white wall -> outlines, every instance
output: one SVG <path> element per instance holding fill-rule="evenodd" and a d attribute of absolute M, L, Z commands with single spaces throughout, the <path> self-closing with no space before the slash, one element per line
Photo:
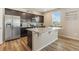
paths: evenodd
<path fill-rule="evenodd" d="M 61 19 L 63 19 L 63 14 L 65 14 L 63 13 L 63 9 L 56 9 L 56 10 L 52 10 L 52 11 L 50 11 L 43 14 L 44 15 L 44 24 L 45 26 L 49 26 L 52 25 L 52 21 L 53 19 L 52 19 L 52 13 L 57 11 L 57 12 L 60 12 L 61 13 Z M 62 22 L 62 21 L 61 22 Z M 61 24 L 62 24 L 62 23 Z"/>
<path fill-rule="evenodd" d="M 0 44 L 3 43 L 3 20 L 4 8 L 0 8 Z"/>
<path fill-rule="evenodd" d="M 70 9 L 64 8 L 66 9 L 63 8 L 61 9 L 59 9 L 45 13 L 44 16 L 44 25 L 49 26 L 52 24 L 52 20 L 50 19 L 52 19 L 51 14 L 54 12 L 59 11 L 61 14 L 61 22 L 62 28 L 63 29 L 59 30 L 59 34 L 60 36 L 64 36 L 70 38 L 79 40 L 78 37 L 79 39 L 79 9 L 73 9 L 75 8 Z M 75 14 L 77 14 L 77 16 L 74 20 L 73 17 L 70 21 L 66 16 L 66 13 L 70 13 L 68 12 L 75 12 Z M 74 11 L 78 11 L 76 12 Z"/>
<path fill-rule="evenodd" d="M 66 37 L 65 37 L 72 38 L 72 39 L 76 39 L 79 40 L 78 38 L 79 38 L 79 9 L 74 9 L 73 7 L 72 9 L 64 9 L 64 11 L 63 14 L 65 15 L 63 16 L 64 17 L 62 21 L 64 21 L 62 22 L 62 26 L 63 26 L 61 33 L 59 34 Z M 74 16 L 73 17 L 71 16 L 71 17 L 68 17 L 66 16 L 67 13 L 75 13 L 75 15 L 77 15 L 76 18 L 73 18 Z M 72 17 L 72 18 L 71 17 Z"/>

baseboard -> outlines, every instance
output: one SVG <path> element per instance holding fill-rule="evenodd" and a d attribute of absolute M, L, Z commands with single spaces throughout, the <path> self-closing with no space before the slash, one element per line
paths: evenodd
<path fill-rule="evenodd" d="M 79 38 L 75 37 L 72 37 L 64 35 L 59 35 L 60 38 L 64 38 L 68 39 L 79 40 Z"/>

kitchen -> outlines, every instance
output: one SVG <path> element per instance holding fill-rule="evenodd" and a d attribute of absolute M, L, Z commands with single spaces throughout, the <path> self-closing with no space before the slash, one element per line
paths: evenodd
<path fill-rule="evenodd" d="M 2 32 L 3 36 L 2 39 L 3 37 L 1 44 L 6 45 L 8 44 L 9 45 L 11 44 L 9 43 L 4 44 L 6 43 L 4 42 L 9 42 L 25 38 L 25 39 L 27 42 L 27 44 L 26 44 L 29 48 L 29 50 L 34 50 L 32 51 L 36 50 L 34 51 L 38 50 L 36 51 L 43 49 L 45 47 L 58 39 L 58 34 L 57 36 L 58 30 L 59 29 L 61 28 L 57 27 L 56 28 L 51 26 L 52 27 L 46 27 L 44 24 L 44 15 L 43 17 L 42 13 L 38 12 L 37 13 L 30 10 L 32 9 L 26 8 L 28 9 L 27 12 L 25 12 L 17 10 L 19 8 L 13 8 L 15 9 L 9 8 L 4 8 L 3 17 L 3 21 L 2 19 L 3 23 L 2 25 L 3 27 L 3 34 Z M 46 34 L 48 36 L 49 37 L 45 38 Z M 10 50 L 8 49 L 2 49 L 5 50 Z M 55 32 L 54 33 L 54 34 L 51 33 Z M 18 44 L 17 42 L 16 46 Z M 51 10 L 53 9 L 48 9 Z M 49 34 L 51 35 L 48 35 Z M 49 40 L 50 39 L 52 40 Z"/>
<path fill-rule="evenodd" d="M 79 9 L 77 8 L 65 8 L 67 9 L 63 8 L 0 8 L 0 51 L 64 51 L 64 50 L 66 51 L 79 50 L 78 46 L 79 42 L 79 28 L 75 25 L 79 25 L 79 16 L 78 18 L 79 14 Z"/>
<path fill-rule="evenodd" d="M 79 47 L 79 10 L 78 1 L 74 0 L 62 0 L 64 1 L 56 0 L 1 0 L 0 3 L 0 35 L 0 58 L 3 59 L 20 59 L 24 58 L 31 59 L 35 58 L 38 59 L 70 59 L 79 59 L 79 53 L 78 55 Z"/>

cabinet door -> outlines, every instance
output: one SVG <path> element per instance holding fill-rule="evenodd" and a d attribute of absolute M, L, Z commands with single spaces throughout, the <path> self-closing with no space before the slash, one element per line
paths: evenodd
<path fill-rule="evenodd" d="M 32 50 L 32 32 L 27 30 L 28 41 L 28 45 Z"/>
<path fill-rule="evenodd" d="M 57 31 L 55 30 L 51 30 L 49 31 L 48 31 L 45 33 L 41 35 L 40 41 L 41 43 L 40 48 L 44 48 L 45 47 L 52 43 L 58 39 Z"/>
<path fill-rule="evenodd" d="M 51 31 L 48 31 L 44 33 L 39 34 L 35 34 L 34 32 L 33 41 L 33 50 L 39 50 L 47 46 L 57 40 L 58 34 L 57 36 L 57 31 L 55 30 Z"/>
<path fill-rule="evenodd" d="M 40 21 L 39 22 L 43 23 L 44 21 L 44 17 L 42 16 L 40 16 Z"/>
<path fill-rule="evenodd" d="M 32 49 L 34 50 L 37 50 L 40 46 L 39 47 L 40 42 L 39 35 L 38 33 L 32 32 L 33 36 L 32 34 L 32 47 L 33 45 Z"/>

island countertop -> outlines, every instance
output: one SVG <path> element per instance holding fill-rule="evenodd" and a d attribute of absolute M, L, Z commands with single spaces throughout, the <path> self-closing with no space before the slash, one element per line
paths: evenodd
<path fill-rule="evenodd" d="M 33 28 L 25 29 L 33 32 L 39 32 L 40 33 L 48 31 L 53 30 L 61 29 L 61 27 L 47 27 L 43 28 Z"/>

